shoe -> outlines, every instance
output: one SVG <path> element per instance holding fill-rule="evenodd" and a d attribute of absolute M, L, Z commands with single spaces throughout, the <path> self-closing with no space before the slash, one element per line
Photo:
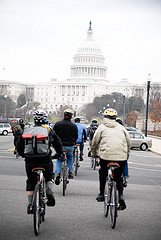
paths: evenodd
<path fill-rule="evenodd" d="M 81 155 L 80 160 L 81 161 L 83 161 L 83 157 Z"/>
<path fill-rule="evenodd" d="M 32 205 L 30 203 L 27 207 L 27 214 L 33 214 L 33 212 Z"/>
<path fill-rule="evenodd" d="M 91 152 L 89 151 L 88 153 L 88 157 L 91 157 Z"/>
<path fill-rule="evenodd" d="M 127 186 L 127 180 L 125 178 L 123 181 L 123 187 L 126 188 Z"/>
<path fill-rule="evenodd" d="M 47 202 L 47 206 L 55 206 L 55 199 L 53 194 L 47 194 L 48 201 Z"/>
<path fill-rule="evenodd" d="M 59 185 L 61 181 L 61 175 L 59 173 L 56 177 L 55 182 L 56 185 Z"/>
<path fill-rule="evenodd" d="M 98 202 L 103 202 L 104 200 L 104 195 L 100 194 L 99 193 L 96 199 Z"/>
<path fill-rule="evenodd" d="M 125 201 L 123 197 L 124 196 L 120 196 L 119 201 L 119 206 L 118 210 L 122 210 L 126 209 L 126 206 Z"/>
<path fill-rule="evenodd" d="M 73 179 L 74 177 L 72 172 L 69 172 L 69 179 Z"/>

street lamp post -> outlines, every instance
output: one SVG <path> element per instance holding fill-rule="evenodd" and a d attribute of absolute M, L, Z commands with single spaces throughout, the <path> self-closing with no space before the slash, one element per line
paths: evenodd
<path fill-rule="evenodd" d="M 125 123 L 125 95 L 123 95 L 123 123 Z"/>
<path fill-rule="evenodd" d="M 4 112 L 4 118 L 6 118 L 7 114 L 7 95 L 4 95 L 5 100 L 5 104 L 4 107 L 5 105 Z"/>
<path fill-rule="evenodd" d="M 147 136 L 148 121 L 148 113 L 149 101 L 149 97 L 150 85 L 150 81 L 149 79 L 147 82 L 147 95 L 146 108 L 146 112 L 145 127 L 145 136 Z M 150 73 L 148 77 L 150 79 Z"/>
<path fill-rule="evenodd" d="M 113 108 L 115 108 L 115 105 L 116 101 L 117 100 L 113 99 Z"/>

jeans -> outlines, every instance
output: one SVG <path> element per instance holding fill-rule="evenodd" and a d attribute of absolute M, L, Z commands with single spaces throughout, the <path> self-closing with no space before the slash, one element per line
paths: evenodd
<path fill-rule="evenodd" d="M 67 155 L 67 163 L 69 171 L 70 172 L 74 171 L 73 170 L 73 156 L 74 146 L 63 146 L 63 150 L 67 150 L 66 157 Z M 62 168 L 62 164 L 63 160 L 57 160 L 56 162 L 56 166 L 55 173 L 59 174 L 60 173 L 61 173 Z"/>
<path fill-rule="evenodd" d="M 128 169 L 128 163 L 126 159 L 125 164 L 125 166 L 123 174 L 123 176 L 127 178 L 128 176 L 129 178 Z"/>

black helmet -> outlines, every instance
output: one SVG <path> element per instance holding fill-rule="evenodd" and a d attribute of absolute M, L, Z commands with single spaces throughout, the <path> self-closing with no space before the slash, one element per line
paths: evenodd
<path fill-rule="evenodd" d="M 96 119 L 92 119 L 92 121 L 90 122 L 94 123 L 98 123 L 98 120 Z"/>
<path fill-rule="evenodd" d="M 23 119 L 19 119 L 19 123 L 21 124 L 25 122 L 24 121 Z"/>

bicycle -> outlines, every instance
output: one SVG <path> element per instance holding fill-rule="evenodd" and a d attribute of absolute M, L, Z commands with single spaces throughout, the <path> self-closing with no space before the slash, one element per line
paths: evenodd
<path fill-rule="evenodd" d="M 116 186 L 116 182 L 114 180 L 114 170 L 119 167 L 119 164 L 115 162 L 112 162 L 107 164 L 108 170 L 108 174 L 106 179 L 106 183 L 104 197 L 104 213 L 105 217 L 107 217 L 110 209 L 110 214 L 111 228 L 114 229 L 116 224 L 116 219 L 118 216 L 119 201 L 118 196 L 118 191 Z"/>
<path fill-rule="evenodd" d="M 36 173 L 37 173 L 37 183 L 35 187 L 35 191 L 34 192 L 32 205 L 33 213 L 33 218 L 34 232 L 36 236 L 39 234 L 40 223 L 45 221 L 45 214 L 46 206 L 45 206 L 47 198 L 46 195 L 46 186 L 45 179 L 43 173 L 45 170 L 44 168 L 38 167 L 31 170 Z"/>
<path fill-rule="evenodd" d="M 75 146 L 74 153 L 74 174 L 77 175 L 78 174 L 79 160 L 79 148 L 80 144 L 76 144 Z"/>

